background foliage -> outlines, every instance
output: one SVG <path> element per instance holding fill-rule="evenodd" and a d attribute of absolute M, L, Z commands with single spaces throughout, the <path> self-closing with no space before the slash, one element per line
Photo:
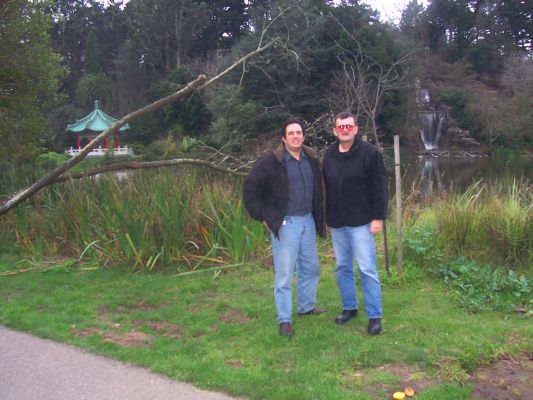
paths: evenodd
<path fill-rule="evenodd" d="M 369 6 L 353 1 L 336 2 L 311 0 L 255 1 L 229 0 L 142 0 L 101 2 L 94 0 L 44 0 L 35 2 L 18 0 L 1 3 L 0 26 L 2 60 L 0 71 L 2 90 L 0 97 L 2 157 L 8 159 L 31 155 L 45 148 L 61 150 L 65 147 L 64 128 L 77 113 L 63 111 L 77 108 L 88 114 L 97 98 L 107 114 L 119 117 L 168 92 L 176 89 L 201 72 L 211 76 L 262 41 L 275 37 L 281 40 L 284 48 L 261 55 L 218 85 L 134 125 L 126 141 L 147 144 L 171 135 L 213 136 L 213 143 L 221 144 L 235 137 L 275 132 L 280 120 L 290 115 L 300 116 L 310 123 L 348 106 L 358 113 L 361 104 L 350 105 L 335 89 L 337 77 L 352 55 L 360 53 L 367 64 L 369 84 L 378 84 L 377 70 L 387 68 L 404 55 L 410 55 L 410 62 L 394 72 L 407 75 L 406 85 L 389 90 L 380 101 L 376 122 L 380 141 L 389 142 L 393 134 L 400 133 L 406 138 L 417 135 L 416 118 L 410 110 L 416 80 L 435 91 L 433 98 L 460 90 L 471 93 L 452 109 L 452 117 L 476 127 L 473 132 L 481 142 L 515 147 L 532 142 L 530 105 L 533 83 L 531 63 L 532 11 L 524 1 L 467 1 L 431 0 L 426 8 L 414 0 L 405 7 L 399 24 L 383 23 Z M 495 93 L 497 106 L 477 105 L 486 93 Z M 225 93 L 232 102 L 232 111 L 220 106 L 220 93 Z M 254 119 L 254 129 L 250 129 L 247 121 L 236 122 L 232 113 L 244 112 L 241 119 Z M 329 127 L 318 128 L 318 134 L 328 138 Z"/>

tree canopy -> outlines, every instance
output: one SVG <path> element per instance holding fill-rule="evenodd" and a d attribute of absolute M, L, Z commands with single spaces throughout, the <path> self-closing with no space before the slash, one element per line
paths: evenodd
<path fill-rule="evenodd" d="M 310 124 L 348 107 L 361 116 L 362 130 L 375 131 L 375 141 L 390 142 L 393 134 L 417 135 L 411 110 L 416 80 L 433 79 L 439 71 L 445 90 L 464 90 L 465 100 L 463 110 L 482 127 L 490 120 L 475 108 L 466 88 L 473 79 L 488 85 L 486 90 L 507 90 L 507 98 L 501 98 L 509 108 L 503 117 L 515 111 L 526 121 L 524 102 L 527 97 L 527 86 L 510 85 L 508 78 L 512 70 L 530 71 L 526 65 L 532 57 L 532 10 L 528 1 L 430 0 L 427 7 L 413 0 L 405 8 L 398 26 L 382 23 L 373 8 L 355 1 L 299 0 L 132 0 L 128 1 L 66 0 L 14 0 L 0 5 L 0 104 L 2 156 L 9 159 L 17 154 L 32 154 L 47 145 L 60 149 L 63 132 L 58 131 L 74 116 L 89 112 L 97 98 L 108 113 L 120 117 L 186 84 L 187 80 L 201 73 L 212 76 L 240 56 L 275 37 L 279 39 L 278 49 L 261 54 L 211 88 L 168 107 L 138 122 L 128 134 L 130 140 L 145 144 L 167 137 L 202 136 L 219 144 L 241 137 L 277 131 L 280 120 L 290 116 L 300 116 Z M 371 101 L 386 71 L 389 77 L 402 77 L 402 84 L 389 85 L 379 97 L 373 113 L 364 112 L 365 99 L 356 96 L 358 88 Z M 504 132 L 502 127 L 493 126 L 489 140 L 533 142 L 533 135 L 522 128 Z M 316 132 L 324 141 L 331 140 L 329 126 L 322 124 Z M 253 129 L 248 121 L 238 121 L 238 112 L 243 118 L 254 119 Z"/>
<path fill-rule="evenodd" d="M 47 123 L 45 112 L 53 106 L 58 97 L 57 91 L 60 80 L 64 74 L 64 70 L 60 65 L 61 58 L 49 45 L 49 37 L 48 32 L 51 22 L 50 16 L 43 13 L 43 4 L 24 0 L 14 0 L 0 4 L 0 142 L 0 159 L 9 159 L 30 156 L 39 150 L 46 141 L 47 133 Z"/>

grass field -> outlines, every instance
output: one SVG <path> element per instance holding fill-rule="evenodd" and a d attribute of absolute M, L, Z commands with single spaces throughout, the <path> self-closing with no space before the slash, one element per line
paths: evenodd
<path fill-rule="evenodd" d="M 273 274 L 270 269 L 247 265 L 217 274 L 207 272 L 185 276 L 174 276 L 171 272 L 159 273 L 132 272 L 131 268 L 102 269 L 78 264 L 70 260 L 56 260 L 48 265 L 36 264 L 33 271 L 0 276 L 0 324 L 78 346 L 117 359 L 147 368 L 175 379 L 191 382 L 200 387 L 254 399 L 391 399 L 393 392 L 411 385 L 417 392 L 416 399 L 471 399 L 482 380 L 482 370 L 495 366 L 500 360 L 524 360 L 515 370 L 517 382 L 509 385 L 508 394 L 525 399 L 532 383 L 533 326 L 530 314 L 491 312 L 469 313 L 458 307 L 454 292 L 450 292 L 439 280 L 426 278 L 424 274 L 408 270 L 404 280 L 389 279 L 383 271 L 384 333 L 376 338 L 366 334 L 367 319 L 364 312 L 344 326 L 335 325 L 333 321 L 341 307 L 333 271 L 333 260 L 330 252 L 322 248 L 322 271 L 317 305 L 330 311 L 320 316 L 293 317 L 296 334 L 292 339 L 279 336 L 272 292 Z M 16 256 L 5 255 L 0 258 L 0 272 L 21 269 Z"/>

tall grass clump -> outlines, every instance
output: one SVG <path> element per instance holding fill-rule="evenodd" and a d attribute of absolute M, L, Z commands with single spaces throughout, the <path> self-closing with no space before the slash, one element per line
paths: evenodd
<path fill-rule="evenodd" d="M 504 263 L 511 268 L 531 268 L 533 260 L 533 213 L 531 207 L 533 203 L 533 191 L 527 181 L 514 181 L 506 187 L 486 186 L 479 181 L 471 185 L 464 193 L 452 192 L 444 195 L 435 201 L 434 210 L 440 241 L 446 253 L 453 256 L 463 256 L 494 264 Z"/>
<path fill-rule="evenodd" d="M 533 194 L 531 188 L 527 182 L 514 180 L 507 190 L 505 195 L 493 196 L 487 201 L 483 224 L 495 247 L 501 250 L 501 257 L 504 262 L 512 264 L 521 264 L 533 266 Z"/>
<path fill-rule="evenodd" d="M 478 230 L 480 219 L 480 197 L 485 187 L 481 181 L 477 181 L 463 192 L 452 192 L 447 194 L 443 194 L 437 201 L 434 207 L 437 221 L 438 230 L 442 240 L 445 244 L 452 254 L 459 254 L 466 249 L 472 249 L 472 244 L 477 240 Z"/>
<path fill-rule="evenodd" d="M 0 236 L 22 247 L 34 256 L 45 256 L 61 254 L 81 258 L 106 266 L 121 264 L 137 269 L 155 269 L 173 267 L 188 270 L 211 264 L 241 263 L 246 260 L 254 260 L 263 249 L 266 235 L 262 226 L 248 217 L 241 203 L 241 183 L 239 179 L 205 175 L 201 176 L 187 170 L 160 169 L 149 171 L 137 171 L 122 179 L 109 175 L 69 182 L 47 188 L 6 216 L 0 230 Z"/>
<path fill-rule="evenodd" d="M 230 185 L 218 186 L 208 193 L 203 199 L 202 215 L 207 223 L 202 226 L 202 235 L 208 247 L 212 247 L 217 246 L 218 250 L 222 250 L 229 258 L 236 262 L 243 262 L 257 247 L 258 243 L 265 242 L 266 238 L 265 228 L 261 224 L 249 223 L 250 220 L 244 207 L 241 197 L 235 198 L 235 193 L 231 193 L 235 188 Z M 209 230 L 204 229 L 207 226 L 212 228 Z"/>
<path fill-rule="evenodd" d="M 404 235 L 403 244 L 406 272 L 415 277 L 413 271 L 420 271 L 428 276 L 441 279 L 450 290 L 456 293 L 455 300 L 463 308 L 471 312 L 486 310 L 498 310 L 506 312 L 533 312 L 532 290 L 533 286 L 533 232 L 532 187 L 527 181 L 521 180 L 497 185 L 486 185 L 480 181 L 473 184 L 465 191 L 445 193 L 433 199 L 433 203 L 421 207 L 406 200 L 403 205 L 415 211 L 404 211 Z"/>

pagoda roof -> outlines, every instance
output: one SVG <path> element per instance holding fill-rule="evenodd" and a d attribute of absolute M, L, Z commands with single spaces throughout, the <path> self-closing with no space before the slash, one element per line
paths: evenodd
<path fill-rule="evenodd" d="M 95 102 L 95 108 L 90 114 L 83 118 L 78 120 L 71 124 L 67 125 L 67 131 L 78 133 L 82 132 L 86 130 L 97 132 L 101 132 L 107 129 L 115 123 L 118 120 L 112 117 L 111 117 L 99 109 L 99 102 L 97 99 Z M 125 124 L 118 130 L 123 131 L 130 128 L 129 124 Z"/>

